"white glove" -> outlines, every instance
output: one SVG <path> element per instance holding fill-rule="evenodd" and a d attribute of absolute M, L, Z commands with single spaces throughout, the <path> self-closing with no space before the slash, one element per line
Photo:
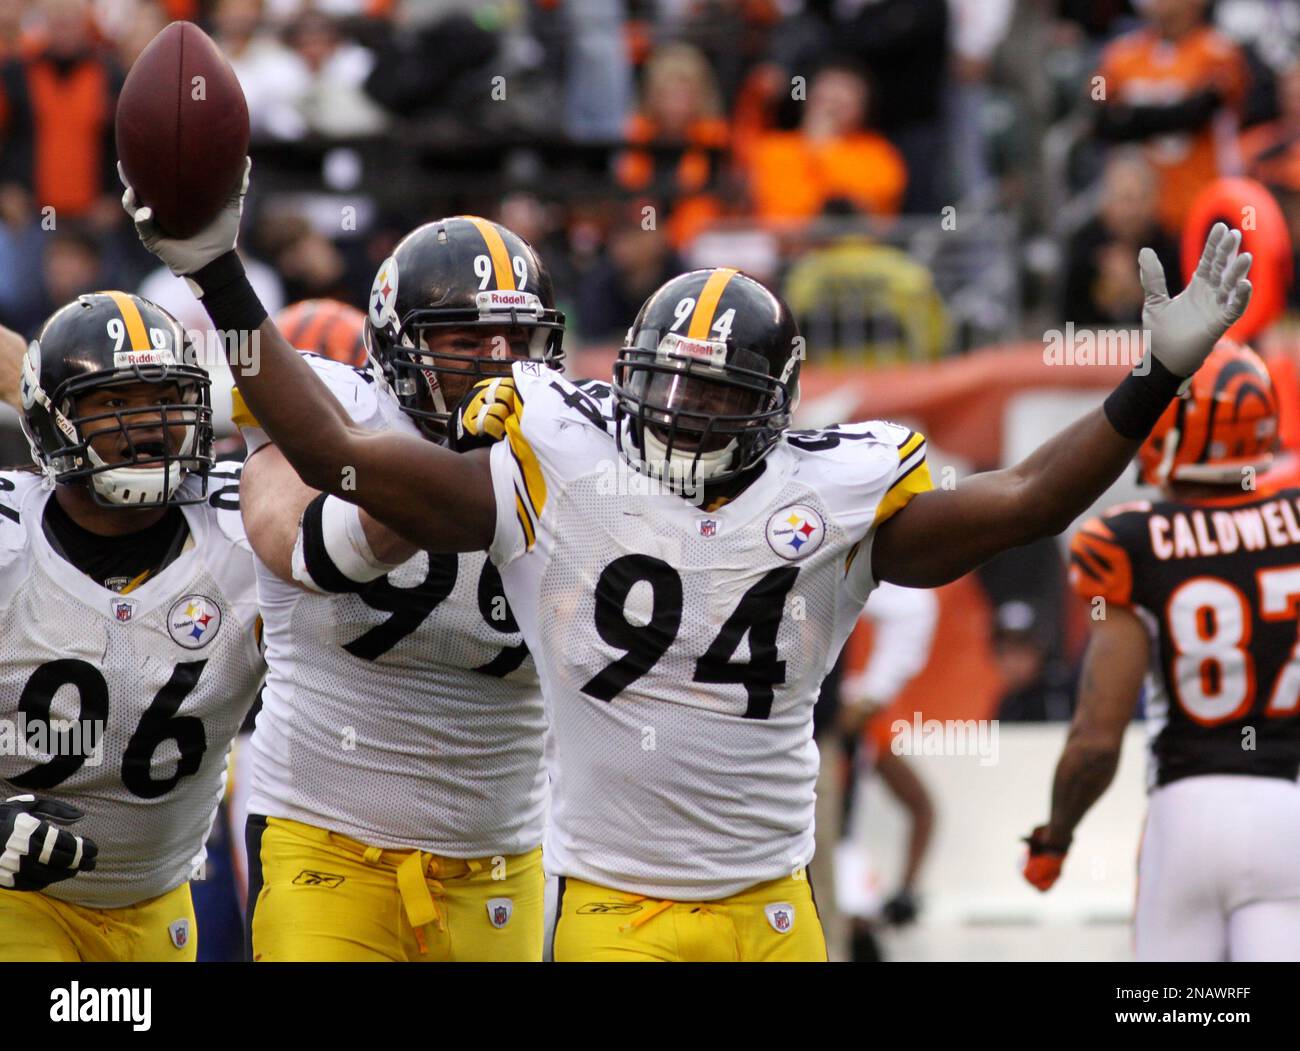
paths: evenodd
<path fill-rule="evenodd" d="M 151 208 L 139 204 L 119 161 L 118 172 L 125 189 L 122 199 L 123 206 L 135 224 L 137 232 L 145 248 L 157 257 L 178 277 L 191 274 L 235 248 L 251 169 L 251 158 L 246 158 L 244 173 L 239 189 L 232 193 L 219 213 L 206 227 L 191 237 L 184 239 L 167 238 L 158 227 Z"/>
<path fill-rule="evenodd" d="M 1202 256 L 1191 281 L 1182 292 L 1171 300 L 1168 294 L 1165 276 L 1156 254 L 1151 248 L 1143 248 L 1139 255 L 1140 275 L 1145 294 L 1142 322 L 1145 329 L 1151 333 L 1151 353 L 1173 374 L 1186 378 L 1196 371 L 1226 331 L 1246 311 L 1252 288 L 1246 277 L 1251 264 L 1251 255 L 1237 253 L 1241 240 L 1241 231 L 1228 229 L 1223 223 L 1216 223 L 1210 230 Z"/>

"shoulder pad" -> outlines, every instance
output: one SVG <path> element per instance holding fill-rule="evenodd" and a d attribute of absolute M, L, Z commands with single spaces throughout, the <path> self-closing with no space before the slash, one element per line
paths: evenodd
<path fill-rule="evenodd" d="M 1125 607 L 1132 605 L 1133 576 L 1130 555 L 1123 538 L 1123 531 L 1115 528 L 1124 513 L 1115 508 L 1103 516 L 1088 520 L 1072 538 L 1069 551 L 1069 583 L 1076 593 L 1088 601 L 1098 597 Z"/>

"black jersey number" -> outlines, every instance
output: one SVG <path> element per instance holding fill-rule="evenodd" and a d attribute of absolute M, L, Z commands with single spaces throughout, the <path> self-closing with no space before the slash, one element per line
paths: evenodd
<path fill-rule="evenodd" d="M 648 671 L 666 654 L 680 630 L 683 608 L 682 581 L 676 570 L 663 560 L 647 555 L 626 555 L 609 564 L 598 579 L 595 595 L 595 626 L 602 640 L 625 654 L 599 672 L 581 688 L 585 694 L 609 702 Z M 769 718 L 776 686 L 785 682 L 786 662 L 778 658 L 776 639 L 788 595 L 799 573 L 798 567 L 790 566 L 771 570 L 747 591 L 702 657 L 695 662 L 694 682 L 717 684 L 736 683 L 744 685 L 748 699 L 744 719 Z M 632 590 L 641 581 L 651 587 L 651 613 L 644 625 L 630 621 L 625 606 Z M 731 660 L 747 632 L 750 654 L 748 663 Z"/>
<path fill-rule="evenodd" d="M 428 572 L 420 583 L 411 587 L 397 587 L 386 576 L 371 582 L 356 593 L 369 608 L 392 615 L 342 647 L 351 654 L 365 660 L 376 660 L 413 633 L 454 590 L 459 573 L 459 556 L 455 554 L 429 555 Z M 477 588 L 477 602 L 485 623 L 494 630 L 503 633 L 515 633 L 519 628 L 506 601 L 499 573 L 491 562 L 485 560 Z M 518 668 L 527 656 L 526 645 L 505 646 L 496 658 L 472 670 L 495 677 L 503 677 Z"/>
<path fill-rule="evenodd" d="M 207 747 L 206 733 L 199 717 L 176 715 L 181 705 L 197 683 L 207 660 L 180 663 L 147 709 L 127 745 L 123 759 L 122 780 L 127 789 L 138 798 L 155 799 L 170 792 L 182 778 L 197 773 Z M 50 734 L 50 750 L 54 758 L 8 780 L 21 789 L 48 790 L 68 779 L 86 763 L 89 749 L 103 746 L 102 729 L 107 721 L 109 707 L 108 684 L 96 666 L 77 659 L 61 659 L 44 664 L 34 672 L 21 693 L 18 706 L 28 725 L 43 721 L 48 727 L 54 695 L 64 686 L 74 687 L 78 695 L 81 747 L 76 749 L 71 728 Z M 158 747 L 167 740 L 175 740 L 179 755 L 176 769 L 170 777 L 154 779 L 151 768 L 152 758 Z"/>
<path fill-rule="evenodd" d="M 843 432 L 832 426 L 825 430 L 800 430 L 787 432 L 786 438 L 789 444 L 810 452 L 824 451 L 838 447 L 841 441 L 861 440 L 875 437 L 869 433 Z"/>

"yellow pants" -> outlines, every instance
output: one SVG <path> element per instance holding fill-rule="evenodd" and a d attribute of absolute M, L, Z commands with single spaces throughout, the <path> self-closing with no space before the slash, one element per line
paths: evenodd
<path fill-rule="evenodd" d="M 787 877 L 756 885 L 736 895 L 717 900 L 694 902 L 660 900 L 608 889 L 578 879 L 561 877 L 559 914 L 554 937 L 554 959 L 558 962 L 596 961 L 685 962 L 826 962 L 828 952 L 808 879 Z"/>
<path fill-rule="evenodd" d="M 193 962 L 197 954 L 197 931 L 188 882 L 165 894 L 132 906 L 100 909 L 84 907 L 56 900 L 39 892 L 0 891 L 0 962 Z"/>
<path fill-rule="evenodd" d="M 250 939 L 254 961 L 438 962 L 443 961 L 540 961 L 542 957 L 544 880 L 540 847 L 521 855 L 459 860 L 415 851 L 384 850 L 317 827 L 285 819 L 251 816 L 248 827 L 250 882 Z"/>

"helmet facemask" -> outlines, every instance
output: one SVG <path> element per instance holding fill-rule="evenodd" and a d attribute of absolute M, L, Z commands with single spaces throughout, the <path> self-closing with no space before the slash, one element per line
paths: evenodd
<path fill-rule="evenodd" d="M 563 361 L 562 343 L 563 321 L 544 317 L 539 301 L 535 310 L 481 308 L 475 316 L 459 310 L 413 310 L 388 340 L 375 338 L 378 331 L 367 325 L 367 335 L 381 349 L 378 354 L 404 412 L 414 419 L 426 436 L 441 441 L 449 434 L 449 421 L 462 397 L 480 380 L 509 374 L 514 361 L 535 360 L 559 370 Z M 453 345 L 457 337 L 465 338 L 466 345 L 458 348 Z M 509 293 L 491 293 L 500 297 Z"/>
<path fill-rule="evenodd" d="M 76 376 L 48 395 L 35 383 L 29 391 L 25 376 L 24 395 L 31 402 L 22 422 L 37 463 L 55 484 L 86 484 L 96 502 L 103 506 L 145 508 L 182 505 L 206 500 L 206 475 L 214 463 L 210 384 L 206 371 L 196 365 L 134 365 Z M 142 384 L 158 388 L 158 399 L 131 406 L 86 407 L 88 397 Z M 197 495 L 181 498 L 180 488 L 188 474 L 198 474 L 204 481 Z"/>
<path fill-rule="evenodd" d="M 692 340 L 668 332 L 661 340 L 653 330 L 641 330 L 635 346 L 624 347 L 614 368 L 616 439 L 621 453 L 630 465 L 682 495 L 695 493 L 705 484 L 713 485 L 732 480 L 757 465 L 769 452 L 789 424 L 794 398 L 790 379 L 769 376 L 764 357 L 732 345 L 729 341 Z"/>

